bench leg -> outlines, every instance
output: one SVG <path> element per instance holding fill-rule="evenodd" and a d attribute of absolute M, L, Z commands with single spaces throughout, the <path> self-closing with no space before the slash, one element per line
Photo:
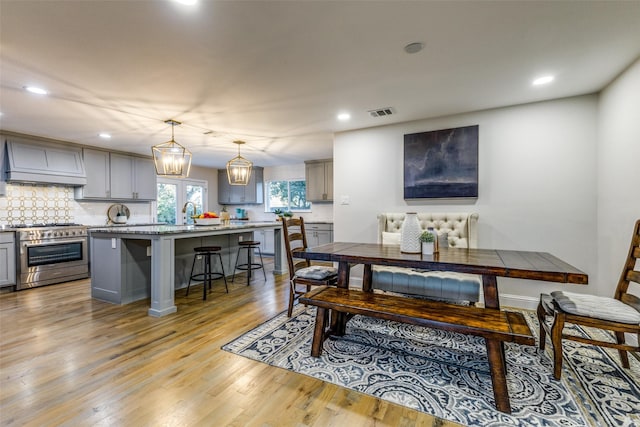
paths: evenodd
<path fill-rule="evenodd" d="M 326 308 L 317 307 L 316 321 L 314 330 L 314 334 L 312 342 L 311 357 L 318 357 L 321 355 L 324 338 L 325 323 L 327 318 Z"/>
<path fill-rule="evenodd" d="M 537 307 L 537 316 L 539 323 L 539 347 L 541 350 L 545 350 L 546 338 L 546 331 L 544 325 L 546 317 L 546 311 L 543 304 L 541 299 Z"/>
<path fill-rule="evenodd" d="M 506 377 L 505 361 L 504 356 L 502 342 L 498 340 L 485 339 L 489 363 L 490 371 L 496 407 L 499 411 L 510 414 L 511 410 L 507 386 Z"/>
<path fill-rule="evenodd" d="M 556 311 L 554 314 L 554 318 L 551 330 L 551 339 L 553 347 L 553 357 L 554 365 L 553 369 L 554 377 L 557 381 L 561 378 L 562 364 L 563 360 L 562 349 L 562 336 L 565 320 L 565 314 Z"/>

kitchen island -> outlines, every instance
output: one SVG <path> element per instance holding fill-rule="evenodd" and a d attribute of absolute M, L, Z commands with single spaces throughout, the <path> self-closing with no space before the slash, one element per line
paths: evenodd
<path fill-rule="evenodd" d="M 174 296 L 175 290 L 186 286 L 194 254 L 193 247 L 211 245 L 221 246 L 226 275 L 232 275 L 239 241 L 253 239 L 253 232 L 257 230 L 274 229 L 274 274 L 284 274 L 282 259 L 281 222 L 249 222 L 237 224 L 209 226 L 179 225 L 166 225 L 90 228 L 90 256 L 92 297 L 98 299 L 119 304 L 123 304 L 151 297 L 149 315 L 159 317 L 176 311 Z"/>

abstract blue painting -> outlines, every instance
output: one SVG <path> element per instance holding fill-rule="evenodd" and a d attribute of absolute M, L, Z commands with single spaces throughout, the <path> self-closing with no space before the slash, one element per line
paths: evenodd
<path fill-rule="evenodd" d="M 478 147 L 479 125 L 464 127 L 408 134 L 404 134 L 404 199 L 443 198 L 478 198 Z"/>

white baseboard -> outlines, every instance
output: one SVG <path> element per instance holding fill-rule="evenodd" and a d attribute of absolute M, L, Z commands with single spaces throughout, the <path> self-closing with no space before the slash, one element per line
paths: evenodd
<path fill-rule="evenodd" d="M 500 304 L 501 307 L 509 307 L 525 309 L 532 310 L 536 310 L 539 301 L 539 297 L 533 297 L 517 295 L 509 294 L 499 294 Z"/>

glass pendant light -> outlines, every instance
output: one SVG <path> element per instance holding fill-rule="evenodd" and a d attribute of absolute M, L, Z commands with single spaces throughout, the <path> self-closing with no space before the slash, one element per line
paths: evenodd
<path fill-rule="evenodd" d="M 182 123 L 171 119 L 164 122 L 171 125 L 172 133 L 171 141 L 152 146 L 152 153 L 157 175 L 170 177 L 185 178 L 189 175 L 192 157 L 192 153 L 180 144 L 174 141 L 174 126 Z"/>
<path fill-rule="evenodd" d="M 240 146 L 246 143 L 243 141 L 232 141 L 238 145 L 238 155 L 229 161 L 226 166 L 228 179 L 230 185 L 248 185 L 250 178 L 253 164 L 249 161 L 240 155 Z"/>

